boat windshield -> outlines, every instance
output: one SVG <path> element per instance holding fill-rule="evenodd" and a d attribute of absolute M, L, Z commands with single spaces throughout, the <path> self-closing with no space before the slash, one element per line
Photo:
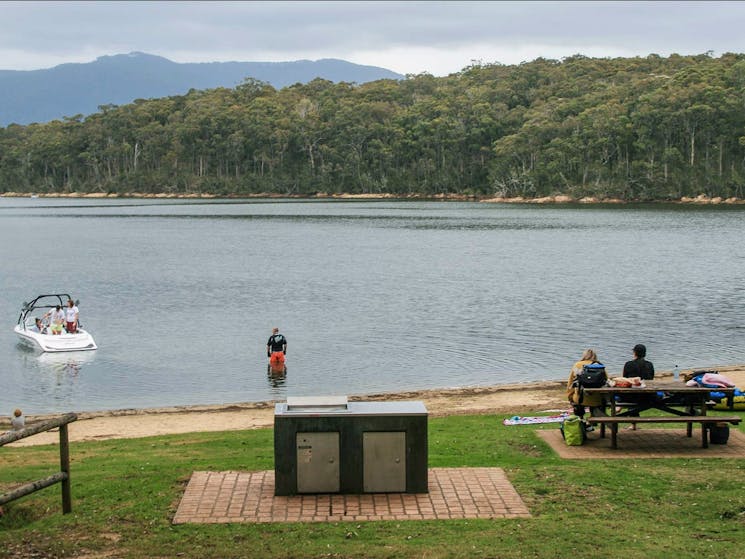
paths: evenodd
<path fill-rule="evenodd" d="M 30 302 L 24 303 L 17 323 L 25 329 L 35 326 L 35 318 L 41 318 L 46 312 L 59 306 L 63 308 L 66 306 L 68 300 L 72 299 L 69 294 L 49 294 L 38 296 Z"/>

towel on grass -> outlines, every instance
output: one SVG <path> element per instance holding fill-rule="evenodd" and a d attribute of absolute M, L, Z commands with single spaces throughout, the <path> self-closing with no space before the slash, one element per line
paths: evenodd
<path fill-rule="evenodd" d="M 560 423 L 566 419 L 570 414 L 568 412 L 564 412 L 558 415 L 546 416 L 515 416 L 503 420 L 503 425 L 525 425 L 532 424 L 555 423 Z"/>

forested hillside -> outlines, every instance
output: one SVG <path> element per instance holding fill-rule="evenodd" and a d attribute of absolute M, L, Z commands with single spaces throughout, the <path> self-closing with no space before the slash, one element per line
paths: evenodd
<path fill-rule="evenodd" d="M 298 83 L 306 83 L 317 77 L 334 82 L 348 81 L 361 84 L 379 79 L 399 79 L 405 77 L 383 68 L 361 65 L 335 59 L 301 60 L 286 62 L 237 62 L 177 63 L 163 57 L 137 52 L 100 57 L 91 62 L 62 64 L 48 69 L 25 71 L 0 70 L 0 125 L 42 123 L 70 115 L 94 113 L 101 104 L 125 104 L 140 98 L 149 99 L 186 93 L 192 89 L 204 89 L 220 87 L 235 87 L 248 76 L 267 82 L 276 87 L 283 87 Z"/>
<path fill-rule="evenodd" d="M 433 195 L 448 193 L 537 197 L 556 194 L 634 200 L 673 199 L 700 194 L 742 198 L 745 193 L 745 54 L 727 54 L 717 58 L 707 55 L 603 59 L 576 56 L 559 61 L 541 59 L 518 65 L 474 65 L 443 79 L 425 74 L 358 85 L 317 80 L 280 89 L 252 79 L 233 89 L 221 88 L 118 106 L 106 106 L 90 117 L 0 129 L 0 191 L 43 192 L 211 192 L 219 195 L 344 193 L 380 193 Z"/>

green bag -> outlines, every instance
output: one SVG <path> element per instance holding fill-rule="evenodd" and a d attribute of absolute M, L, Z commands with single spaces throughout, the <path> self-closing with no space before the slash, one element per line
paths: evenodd
<path fill-rule="evenodd" d="M 568 446 L 581 446 L 585 441 L 585 425 L 582 419 L 575 415 L 571 415 L 562 422 L 561 427 L 562 436 Z"/>

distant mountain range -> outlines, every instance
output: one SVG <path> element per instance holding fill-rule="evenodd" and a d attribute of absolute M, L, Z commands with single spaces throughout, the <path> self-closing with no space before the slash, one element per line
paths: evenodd
<path fill-rule="evenodd" d="M 277 89 L 297 83 L 306 83 L 318 77 L 331 81 L 363 83 L 380 79 L 403 79 L 403 75 L 378 67 L 360 65 L 337 59 L 305 60 L 286 62 L 239 62 L 177 63 L 162 57 L 138 52 L 100 57 L 89 63 L 68 63 L 47 69 L 28 71 L 0 70 L 0 126 L 48 121 L 78 114 L 86 115 L 96 112 L 100 105 L 129 103 L 138 98 L 156 98 L 187 93 L 191 89 L 206 89 L 218 87 L 234 87 L 248 77 L 267 82 Z"/>

